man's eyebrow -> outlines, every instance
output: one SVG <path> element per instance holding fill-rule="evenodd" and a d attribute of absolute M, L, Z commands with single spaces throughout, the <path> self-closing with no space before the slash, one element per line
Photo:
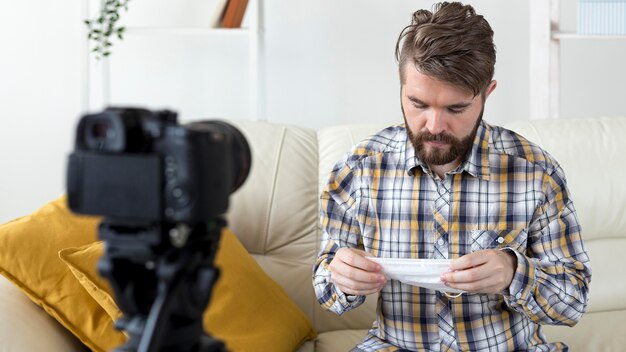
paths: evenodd
<path fill-rule="evenodd" d="M 429 104 L 427 104 L 416 97 L 412 96 L 408 96 L 408 99 L 415 103 L 421 105 L 426 106 Z"/>
<path fill-rule="evenodd" d="M 471 105 L 471 101 L 467 102 L 461 102 L 453 104 L 446 106 L 448 108 L 456 109 L 460 109 L 465 108 Z M 413 96 L 409 96 L 408 99 L 417 104 L 425 106 L 429 105 L 418 98 Z"/>
<path fill-rule="evenodd" d="M 471 102 L 458 102 L 460 103 L 451 104 L 453 105 L 448 105 L 447 108 L 458 109 L 466 108 L 467 107 L 471 105 Z"/>

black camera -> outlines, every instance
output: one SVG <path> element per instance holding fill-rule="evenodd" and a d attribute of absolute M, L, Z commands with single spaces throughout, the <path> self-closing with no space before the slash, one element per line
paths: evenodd
<path fill-rule="evenodd" d="M 99 228 L 99 238 L 105 242 L 105 252 L 98 264 L 99 273 L 107 279 L 114 291 L 116 302 L 124 314 L 116 323 L 116 328 L 124 330 L 130 339 L 115 352 L 179 351 L 184 352 L 224 352 L 226 345 L 203 331 L 202 313 L 210 300 L 212 289 L 219 276 L 219 270 L 213 264 L 218 247 L 221 230 L 227 225 L 222 215 L 227 211 L 229 195 L 245 182 L 250 169 L 250 149 L 244 137 L 233 125 L 219 121 L 201 121 L 179 126 L 176 113 L 167 110 L 156 111 L 134 108 L 108 108 L 104 112 L 84 115 L 77 126 L 75 149 L 69 158 L 67 174 L 68 203 L 71 210 L 77 213 L 104 216 Z"/>
<path fill-rule="evenodd" d="M 75 213 L 99 215 L 129 224 L 143 224 L 153 222 L 196 224 L 222 214 L 227 210 L 229 197 L 245 180 L 250 168 L 250 150 L 245 138 L 235 127 L 222 121 L 201 121 L 183 125 L 178 125 L 176 113 L 166 110 L 156 111 L 134 108 L 109 108 L 101 112 L 83 116 L 77 128 L 75 149 L 69 160 L 67 184 L 69 206 Z"/>

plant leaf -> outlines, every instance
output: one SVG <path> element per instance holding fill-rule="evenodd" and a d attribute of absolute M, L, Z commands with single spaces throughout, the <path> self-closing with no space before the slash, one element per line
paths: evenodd
<path fill-rule="evenodd" d="M 96 57 L 99 59 L 110 55 L 111 53 L 109 49 L 113 44 L 111 40 L 111 36 L 117 36 L 120 40 L 124 40 L 125 27 L 121 26 L 117 28 L 117 23 L 120 18 L 120 9 L 123 8 L 128 12 L 128 4 L 130 0 L 104 0 L 101 7 L 97 18 L 84 20 L 84 23 L 89 27 L 88 40 L 95 41 L 95 47 L 91 50 L 96 53 Z"/>

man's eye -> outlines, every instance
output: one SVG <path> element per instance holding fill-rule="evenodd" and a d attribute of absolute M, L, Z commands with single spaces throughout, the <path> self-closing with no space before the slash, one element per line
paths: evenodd
<path fill-rule="evenodd" d="M 418 109 L 425 109 L 426 107 L 426 106 L 419 104 L 413 104 L 414 107 Z"/>
<path fill-rule="evenodd" d="M 465 110 L 466 109 L 461 109 L 447 108 L 449 109 L 447 110 L 453 114 L 460 114 L 464 112 Z"/>

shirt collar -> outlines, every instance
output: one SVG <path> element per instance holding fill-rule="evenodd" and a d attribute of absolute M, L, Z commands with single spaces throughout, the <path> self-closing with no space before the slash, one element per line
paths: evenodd
<path fill-rule="evenodd" d="M 414 175 L 414 169 L 418 166 L 422 166 L 422 162 L 417 157 L 415 153 L 415 149 L 409 137 L 408 130 L 406 130 L 405 156 L 406 156 L 405 162 L 406 170 L 409 175 Z M 405 126 L 405 130 L 409 128 Z"/>
<path fill-rule="evenodd" d="M 489 180 L 489 160 L 490 130 L 489 126 L 486 122 L 481 121 L 477 129 L 476 135 L 470 151 L 465 161 L 456 169 L 450 173 L 459 173 L 466 171 L 471 175 L 482 179 Z M 418 158 L 415 153 L 415 149 L 408 136 L 408 130 L 406 136 L 405 154 L 406 156 L 405 163 L 408 174 L 413 175 L 416 167 L 420 166 L 424 173 L 428 174 L 432 173 L 428 165 Z"/>
<path fill-rule="evenodd" d="M 491 128 L 484 120 L 479 123 L 473 145 L 465 162 L 461 164 L 461 169 L 478 178 L 489 180 L 489 149 L 491 134 L 490 132 Z"/>

